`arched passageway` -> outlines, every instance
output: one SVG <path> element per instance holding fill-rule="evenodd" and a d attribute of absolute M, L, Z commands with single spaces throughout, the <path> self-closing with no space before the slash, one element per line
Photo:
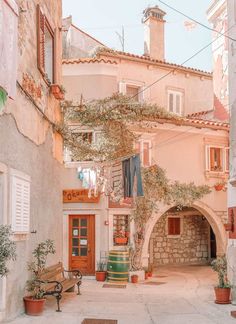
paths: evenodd
<path fill-rule="evenodd" d="M 146 266 L 150 263 L 166 264 L 187 263 L 205 263 L 211 259 L 215 254 L 220 255 L 224 254 L 226 250 L 227 238 L 225 230 L 222 221 L 214 212 L 211 208 L 202 202 L 197 202 L 190 208 L 186 208 L 181 211 L 177 211 L 176 206 L 160 206 L 159 211 L 153 214 L 146 224 L 145 238 L 142 250 L 142 265 Z"/>

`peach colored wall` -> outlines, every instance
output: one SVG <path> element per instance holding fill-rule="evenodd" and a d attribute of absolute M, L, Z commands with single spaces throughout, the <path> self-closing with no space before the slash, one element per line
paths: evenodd
<path fill-rule="evenodd" d="M 43 116 L 44 112 L 51 122 L 54 123 L 61 121 L 60 102 L 54 98 L 50 92 L 50 88 L 46 83 L 37 67 L 37 48 L 36 8 L 37 1 L 26 2 L 22 0 L 19 3 L 19 7 L 24 8 L 27 12 L 20 13 L 18 31 L 19 35 L 18 46 L 19 54 L 17 80 L 20 86 L 17 86 L 17 91 L 16 100 L 8 100 L 3 112 L 12 115 L 15 119 L 18 128 L 21 133 L 38 145 L 44 143 L 49 129 L 49 124 Z M 55 77 L 55 83 L 62 84 L 61 67 L 62 48 L 61 41 L 61 34 L 59 30 L 61 27 L 61 20 L 62 12 L 61 1 L 55 2 L 51 0 L 49 1 L 41 1 L 40 5 L 43 12 L 47 17 L 53 30 L 57 30 L 56 34 L 57 38 L 56 45 L 56 61 L 57 61 Z M 62 162 L 62 140 L 60 136 L 56 136 L 56 140 L 60 143 L 55 143 L 54 157 Z M 41 90 L 41 96 L 36 95 L 30 86 L 23 80 L 26 76 L 34 86 Z M 34 101 L 35 106 L 30 99 L 26 97 L 24 91 L 28 93 Z"/>
<path fill-rule="evenodd" d="M 66 88 L 68 88 L 67 95 L 69 97 L 72 90 L 74 95 L 78 92 L 86 98 L 100 98 L 102 94 L 98 94 L 101 84 L 101 92 L 107 96 L 119 90 L 119 81 L 124 81 L 127 83 L 136 83 L 140 86 L 145 87 L 151 84 L 169 72 L 171 68 L 160 68 L 153 64 L 142 63 L 126 59 L 117 60 L 117 65 L 113 64 L 97 63 L 63 64 L 63 81 Z M 213 107 L 213 94 L 212 77 L 208 75 L 206 76 L 202 74 L 176 70 L 149 89 L 145 90 L 143 94 L 145 101 L 156 103 L 160 106 L 167 108 L 168 102 L 167 93 L 168 89 L 180 91 L 183 93 L 183 107 L 184 115 L 204 110 L 211 110 Z M 113 76 L 112 81 L 107 81 L 106 75 Z M 72 75 L 76 77 L 70 80 L 67 78 Z M 81 89 L 78 85 L 82 85 Z M 79 91 L 73 89 L 80 89 Z"/>

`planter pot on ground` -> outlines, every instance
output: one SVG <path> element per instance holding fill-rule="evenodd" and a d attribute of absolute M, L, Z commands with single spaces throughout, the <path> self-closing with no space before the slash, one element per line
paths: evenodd
<path fill-rule="evenodd" d="M 152 277 L 152 272 L 148 272 L 148 277 Z"/>
<path fill-rule="evenodd" d="M 138 275 L 132 275 L 131 278 L 131 282 L 134 283 L 138 283 Z"/>
<path fill-rule="evenodd" d="M 231 303 L 230 300 L 230 296 L 231 288 L 220 288 L 216 287 L 214 288 L 215 290 L 215 294 L 216 298 L 215 303 L 220 304 L 227 304 Z"/>
<path fill-rule="evenodd" d="M 24 297 L 23 300 L 24 300 L 25 312 L 27 315 L 38 316 L 42 314 L 44 307 L 44 305 L 46 300 L 45 298 L 41 299 L 34 299 L 30 296 L 28 297 Z"/>
<path fill-rule="evenodd" d="M 149 276 L 148 277 L 148 272 L 145 272 L 145 280 L 147 280 Z"/>
<path fill-rule="evenodd" d="M 105 281 L 106 279 L 106 271 L 96 271 L 96 275 L 95 273 L 96 277 L 96 280 L 99 281 Z"/>

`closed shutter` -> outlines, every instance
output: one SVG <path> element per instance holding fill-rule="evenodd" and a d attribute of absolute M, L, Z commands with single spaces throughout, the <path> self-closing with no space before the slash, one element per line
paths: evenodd
<path fill-rule="evenodd" d="M 30 183 L 27 181 L 17 177 L 18 176 L 12 176 L 12 228 L 14 232 L 29 232 L 30 212 Z"/>
<path fill-rule="evenodd" d="M 124 96 L 126 93 L 126 83 L 124 81 L 120 81 L 119 84 L 119 93 L 123 94 Z"/>
<path fill-rule="evenodd" d="M 169 217 L 168 220 L 168 235 L 180 235 L 180 218 L 176 217 Z"/>
<path fill-rule="evenodd" d="M 40 72 L 44 74 L 45 72 L 45 17 L 42 12 L 39 5 L 37 5 L 37 54 L 38 68 L 40 71 Z"/>

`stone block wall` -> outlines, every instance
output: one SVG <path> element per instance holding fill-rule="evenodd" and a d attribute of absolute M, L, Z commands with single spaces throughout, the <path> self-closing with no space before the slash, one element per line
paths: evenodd
<path fill-rule="evenodd" d="M 154 268 L 156 265 L 171 264 L 204 263 L 208 261 L 209 255 L 209 236 L 210 226 L 207 220 L 197 215 L 189 216 L 180 215 L 181 219 L 181 234 L 178 236 L 168 236 L 167 216 L 162 216 L 155 226 L 151 236 L 149 248 L 150 262 L 154 264 Z"/>

